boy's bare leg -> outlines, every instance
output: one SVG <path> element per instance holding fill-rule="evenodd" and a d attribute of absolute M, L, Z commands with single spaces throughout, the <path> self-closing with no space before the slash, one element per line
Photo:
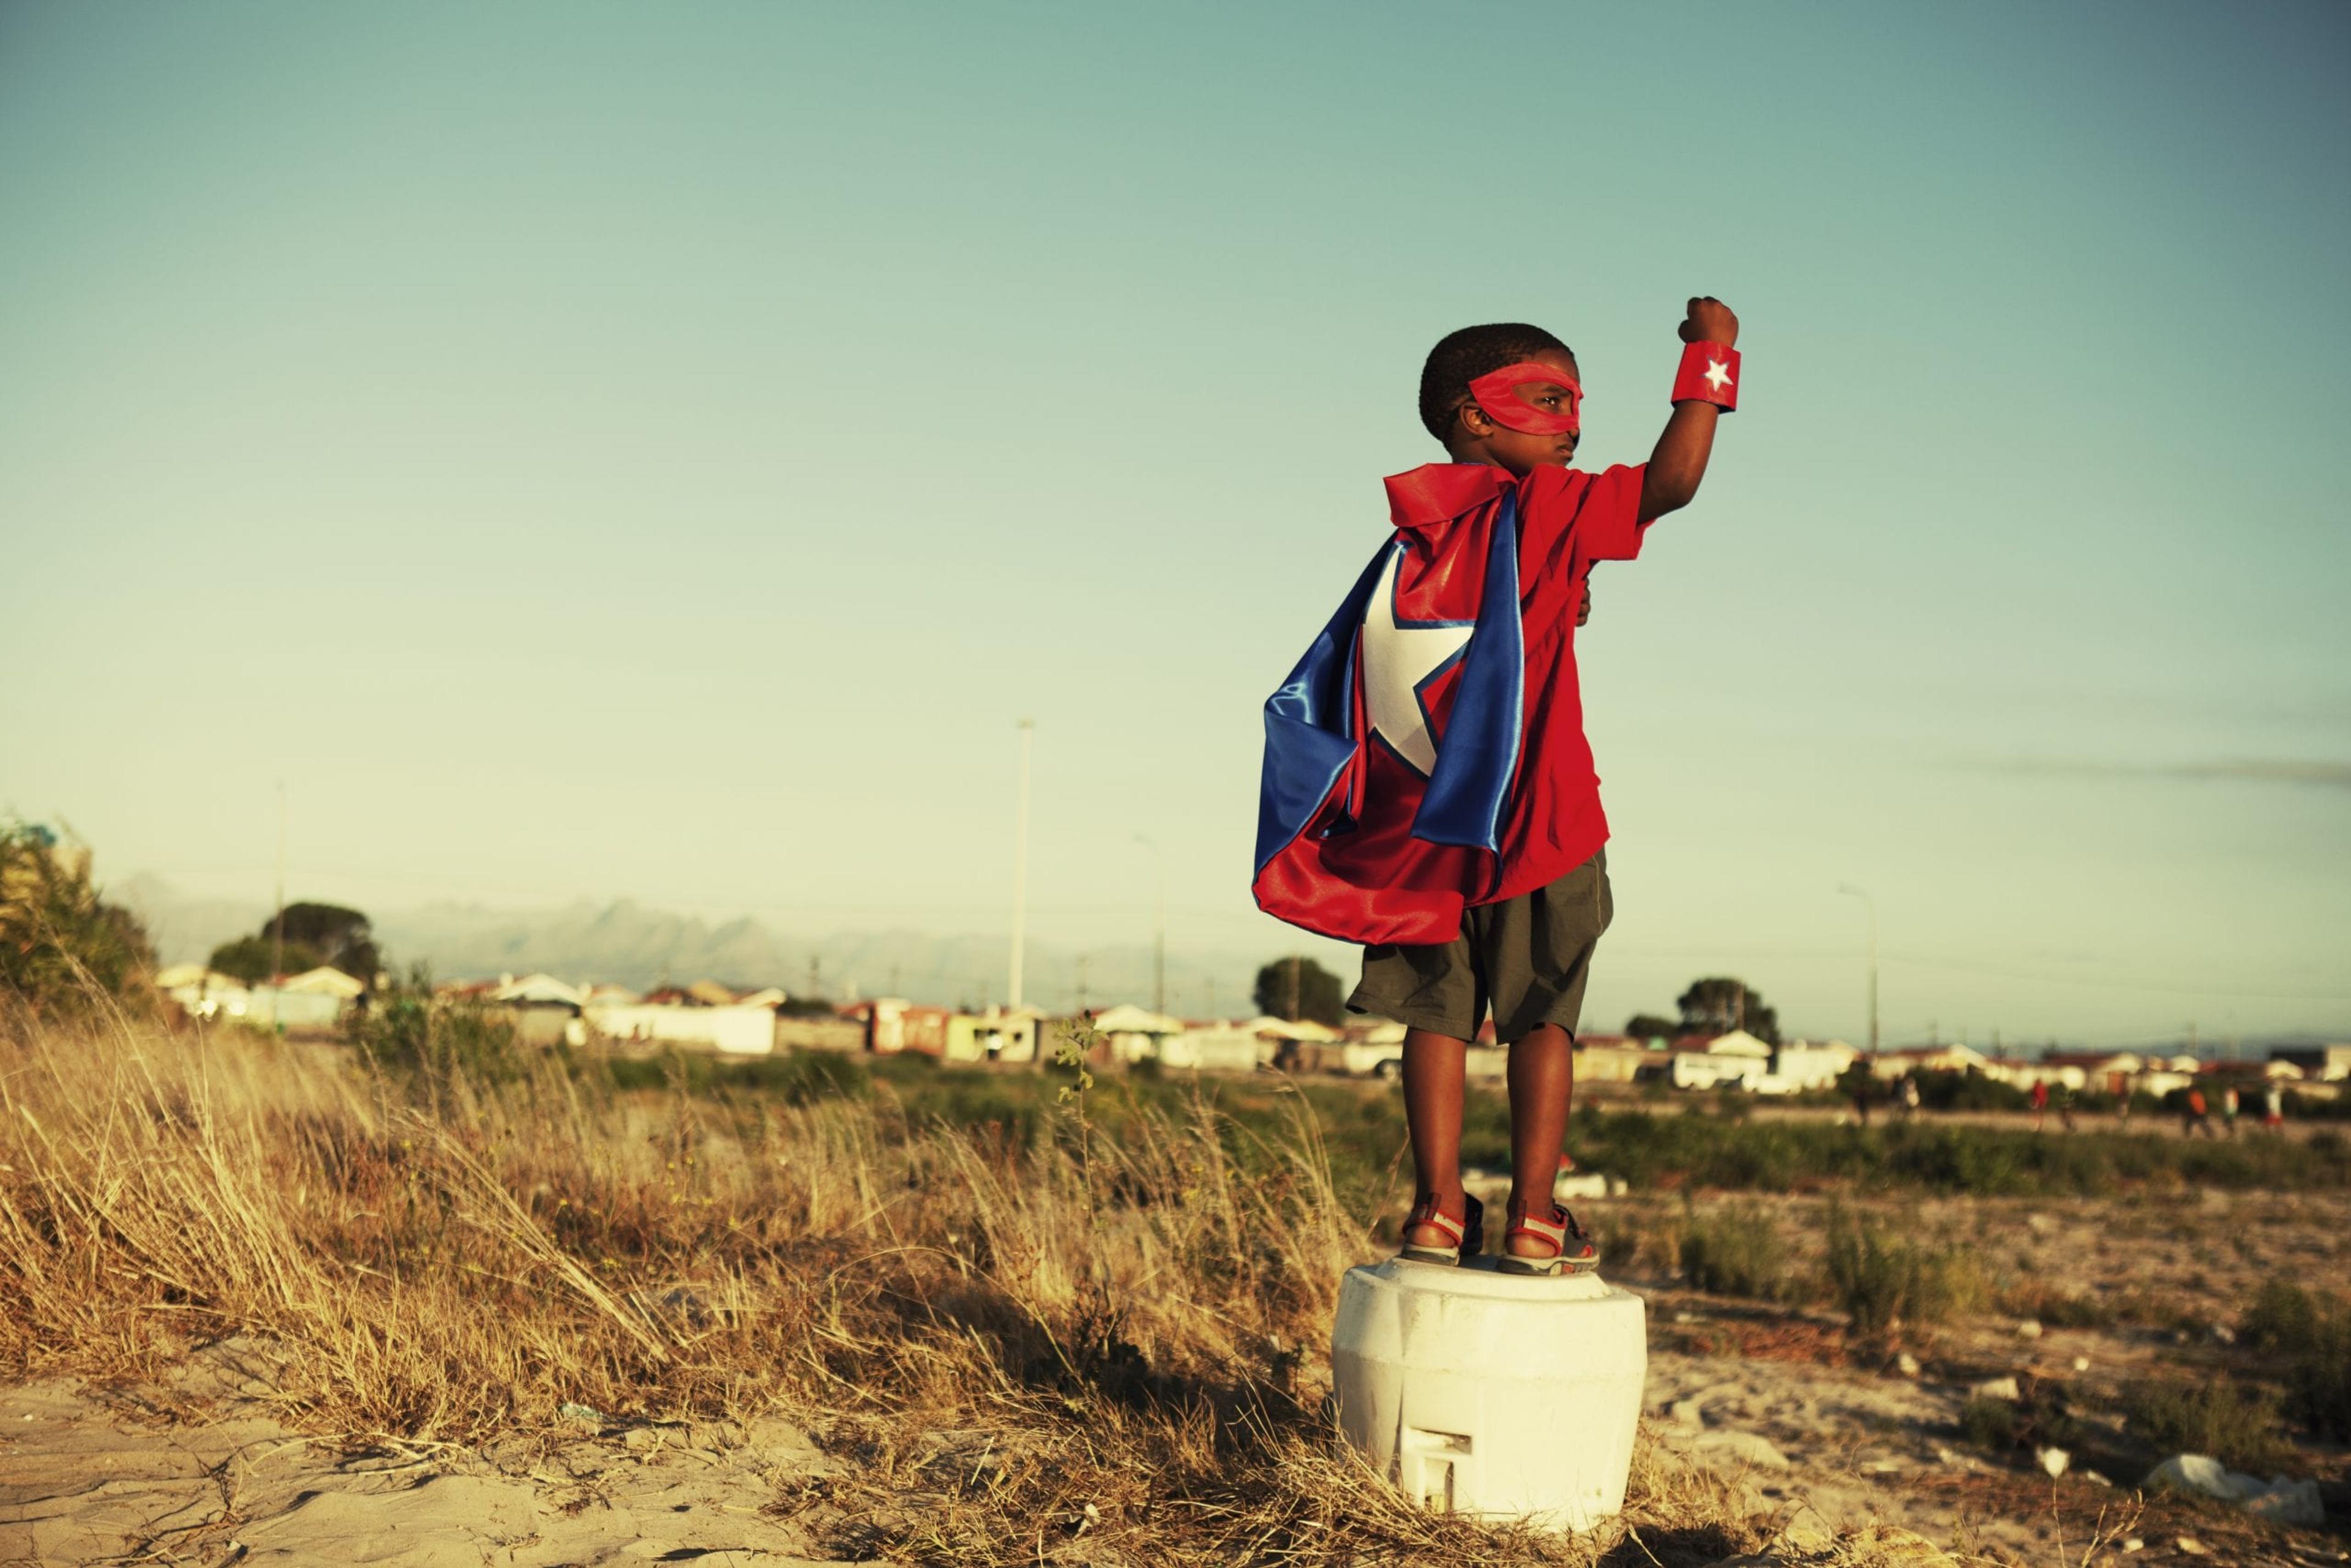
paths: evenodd
<path fill-rule="evenodd" d="M 1464 1208 L 1459 1161 L 1467 1041 L 1412 1028 L 1403 1042 L 1403 1084 L 1410 1141 L 1416 1166 L 1417 1191 L 1436 1194 L 1445 1212 L 1458 1215 Z M 1451 1238 L 1429 1225 L 1409 1228 L 1403 1239 L 1415 1245 L 1447 1246 Z"/>
<path fill-rule="evenodd" d="M 1507 1069 L 1511 1125 L 1512 1164 L 1511 1200 L 1547 1221 L 1567 1125 L 1573 1086 L 1573 1036 L 1557 1025 L 1544 1024 L 1510 1046 Z M 1546 1246 L 1531 1238 L 1519 1238 L 1512 1248 L 1521 1255 L 1549 1255 Z"/>

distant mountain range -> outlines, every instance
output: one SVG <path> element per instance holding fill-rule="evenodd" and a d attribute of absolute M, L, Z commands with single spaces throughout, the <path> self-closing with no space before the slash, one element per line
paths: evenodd
<path fill-rule="evenodd" d="M 371 911 L 377 940 L 392 965 L 424 963 L 437 978 L 460 978 L 544 971 L 568 980 L 612 981 L 636 988 L 709 977 L 746 987 L 774 984 L 792 993 L 840 998 L 889 994 L 937 1004 L 979 1005 L 1005 1000 L 1009 945 L 1007 935 L 940 936 L 906 931 L 844 932 L 816 939 L 784 936 L 748 918 L 712 921 L 623 901 L 531 910 L 505 910 L 444 903 L 404 911 Z M 1153 953 L 1141 944 L 1075 951 L 1032 941 L 1028 949 L 1024 994 L 1029 1002 L 1054 1009 L 1153 1000 Z M 259 930 L 270 913 L 263 906 L 182 898 L 162 879 L 141 874 L 108 889 L 108 895 L 141 915 L 164 963 L 203 960 L 222 942 Z M 1245 1015 L 1256 968 L 1274 955 L 1169 953 L 1167 967 L 1167 1009 L 1193 1017 Z"/>

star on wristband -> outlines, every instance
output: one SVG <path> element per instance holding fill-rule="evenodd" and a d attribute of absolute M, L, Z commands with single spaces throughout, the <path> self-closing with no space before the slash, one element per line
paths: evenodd
<path fill-rule="evenodd" d="M 1704 341 L 1686 344 L 1670 396 L 1673 402 L 1695 401 L 1711 403 L 1729 413 L 1736 411 L 1740 364 L 1740 351 L 1727 345 Z"/>

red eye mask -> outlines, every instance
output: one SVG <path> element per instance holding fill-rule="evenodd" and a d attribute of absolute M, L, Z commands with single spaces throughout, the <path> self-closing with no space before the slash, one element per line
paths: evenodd
<path fill-rule="evenodd" d="M 1472 398 L 1489 416 L 1508 428 L 1524 434 L 1541 435 L 1580 434 L 1581 384 L 1555 368 L 1533 361 L 1520 361 L 1483 375 L 1468 383 Z M 1518 387 L 1531 383 L 1562 387 L 1569 393 L 1568 409 L 1562 414 L 1533 405 L 1520 395 Z"/>

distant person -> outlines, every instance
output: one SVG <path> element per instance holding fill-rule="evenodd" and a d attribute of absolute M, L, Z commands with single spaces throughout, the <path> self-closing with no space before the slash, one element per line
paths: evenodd
<path fill-rule="evenodd" d="M 1899 1104 L 1905 1120 L 1914 1119 L 1920 1108 L 1921 1101 L 1920 1090 L 1915 1074 L 1905 1074 L 1901 1082 Z"/>
<path fill-rule="evenodd" d="M 2270 1131 L 2282 1134 L 2284 1118 L 2284 1105 L 2282 1087 L 2273 1080 L 2265 1085 L 2263 1103 L 2263 1126 Z"/>
<path fill-rule="evenodd" d="M 1390 528 L 1337 612 L 1265 706 L 1266 744 L 1252 892 L 1261 909 L 1309 930 L 1365 946 L 1362 980 L 1347 1005 L 1405 1023 L 1402 1080 L 1417 1189 L 1402 1233 L 1405 1258 L 1451 1264 L 1480 1250 L 1483 1210 L 1462 1188 L 1459 1166 L 1466 1050 L 1488 1013 L 1508 1053 L 1512 1177 L 1500 1267 L 1516 1274 L 1588 1270 L 1597 1249 L 1552 1189 L 1572 1098 L 1572 1047 L 1592 956 L 1614 913 L 1603 848 L 1607 839 L 1578 693 L 1574 632 L 1593 564 L 1635 558 L 1651 522 L 1691 502 L 1708 465 L 1719 413 L 1736 405 L 1738 319 L 1716 298 L 1689 299 L 1677 334 L 1685 346 L 1666 427 L 1646 465 L 1576 470 L 1583 393 L 1577 358 L 1556 336 L 1524 323 L 1468 327 L 1439 340 L 1421 371 L 1418 413 L 1448 458 L 1386 479 Z M 1335 391 L 1301 365 L 1292 419 L 1300 432 L 1326 419 Z"/>
<path fill-rule="evenodd" d="M 2037 1134 L 2043 1131 L 2050 1099 L 2047 1081 L 2035 1078 L 2030 1092 L 2030 1104 L 2032 1116 L 2032 1131 Z"/>
<path fill-rule="evenodd" d="M 2234 1142 L 2238 1137 L 2241 1109 L 2241 1098 L 2238 1087 L 2232 1083 L 2224 1087 L 2220 1099 L 2222 1124 L 2230 1141 Z"/>
<path fill-rule="evenodd" d="M 1852 1093 L 1858 1124 L 1865 1129 L 1869 1125 L 1874 1085 L 1874 1076 L 1865 1071 L 1855 1075 Z"/>
<path fill-rule="evenodd" d="M 2061 1084 L 2055 1096 L 2062 1129 L 2068 1134 L 2075 1131 L 2076 1095 L 2070 1084 Z"/>
<path fill-rule="evenodd" d="M 2199 1132 L 2209 1138 L 2216 1136 L 2210 1122 L 2207 1100 L 2200 1087 L 2191 1086 L 2188 1092 L 2183 1108 L 2183 1136 L 2192 1138 Z"/>

